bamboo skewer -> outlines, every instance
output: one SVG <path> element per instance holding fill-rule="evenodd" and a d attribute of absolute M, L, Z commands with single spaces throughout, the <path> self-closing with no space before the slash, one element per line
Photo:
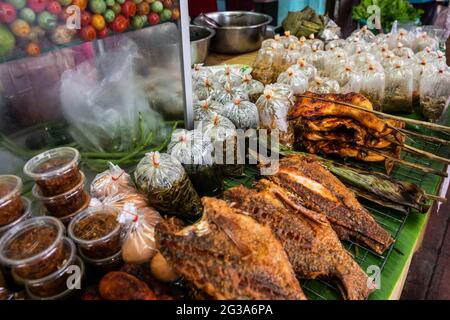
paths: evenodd
<path fill-rule="evenodd" d="M 435 137 L 421 134 L 411 131 L 404 129 L 398 129 L 400 132 L 408 136 L 408 138 L 414 141 L 414 139 L 410 138 L 409 135 L 412 136 L 414 136 L 426 141 L 433 142 L 446 145 L 450 145 L 450 141 Z"/>
<path fill-rule="evenodd" d="M 396 116 L 373 110 L 366 109 L 362 107 L 352 104 L 340 101 L 333 100 L 319 97 L 313 97 L 305 95 L 298 95 L 296 96 L 307 98 L 313 100 L 319 100 L 343 105 L 351 107 L 359 110 L 378 115 L 382 117 L 405 122 L 410 124 L 419 125 L 433 130 L 442 131 L 450 133 L 450 127 L 440 125 L 423 121 Z"/>
<path fill-rule="evenodd" d="M 403 145 L 405 151 L 417 154 L 425 157 L 431 160 L 440 161 L 438 162 L 444 163 L 450 165 L 450 159 L 447 159 L 436 155 L 429 152 L 424 151 L 408 145 L 406 144 Z"/>
<path fill-rule="evenodd" d="M 428 194 L 425 194 L 424 196 L 432 200 L 437 201 L 442 203 L 446 203 L 447 201 L 447 199 L 442 197 L 437 196 Z"/>

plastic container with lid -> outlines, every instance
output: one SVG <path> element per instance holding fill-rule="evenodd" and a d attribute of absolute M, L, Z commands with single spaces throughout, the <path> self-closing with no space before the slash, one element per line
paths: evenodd
<path fill-rule="evenodd" d="M 118 270 L 123 264 L 122 251 L 120 251 L 112 256 L 110 257 L 105 258 L 101 259 L 94 259 L 90 258 L 85 255 L 80 250 L 80 256 L 86 263 L 88 265 L 100 271 L 105 272 L 116 270 Z"/>
<path fill-rule="evenodd" d="M 58 217 L 58 219 L 62 222 L 65 227 L 69 227 L 68 226 L 73 219 L 82 212 L 87 209 L 90 204 L 91 200 L 92 199 L 90 195 L 88 195 L 88 199 L 84 205 L 79 209 L 76 211 L 66 216 L 62 217 Z M 42 205 L 38 211 L 38 215 L 43 216 L 51 216 L 51 215 L 46 209 L 44 205 Z"/>
<path fill-rule="evenodd" d="M 22 186 L 22 181 L 19 177 L 12 175 L 0 175 L 0 235 L 1 233 L 1 228 L 11 223 L 19 218 L 23 214 L 24 210 L 23 202 L 21 198 Z"/>
<path fill-rule="evenodd" d="M 102 206 L 90 207 L 75 217 L 70 223 L 68 229 L 68 236 L 78 245 L 80 253 L 91 259 L 101 259 L 110 257 L 120 251 L 122 243 L 121 238 L 121 228 L 120 223 L 116 220 L 119 214 L 119 210 L 113 207 L 100 205 Z"/>
<path fill-rule="evenodd" d="M 80 281 L 83 281 L 85 274 L 85 266 L 83 261 L 79 256 L 74 256 L 73 260 L 65 267 L 51 275 L 47 276 L 45 279 L 41 279 L 25 284 L 26 295 L 33 300 L 64 300 L 82 291 L 80 289 L 72 287 L 69 288 L 67 284 L 68 277 L 70 277 L 75 267 L 79 268 Z"/>
<path fill-rule="evenodd" d="M 79 167 L 80 155 L 76 149 L 68 147 L 62 147 L 46 151 L 34 157 L 27 162 L 24 167 L 24 173 L 35 181 L 39 187 L 43 195 L 48 197 L 60 194 L 71 190 L 78 185 L 81 179 L 81 175 L 78 168 Z"/>
<path fill-rule="evenodd" d="M 0 237 L 4 234 L 10 229 L 22 222 L 32 217 L 31 205 L 31 201 L 28 198 L 22 197 L 21 200 L 23 208 L 22 213 L 22 214 L 18 216 L 15 220 L 6 225 L 1 226 L 0 229 Z"/>
<path fill-rule="evenodd" d="M 0 240 L 0 263 L 10 268 L 14 274 L 24 280 L 40 279 L 56 271 L 65 259 L 65 253 L 63 239 L 65 229 L 62 223 L 57 219 L 53 217 L 36 217 L 24 221 L 7 231 Z"/>
<path fill-rule="evenodd" d="M 52 196 L 47 196 L 43 194 L 40 188 L 36 185 L 33 187 L 32 192 L 34 197 L 42 202 L 46 208 L 49 214 L 58 218 L 65 217 L 70 215 L 78 210 L 90 201 L 90 197 L 88 193 L 84 190 L 85 178 L 84 173 L 80 171 L 81 178 L 75 186 L 71 189 L 65 192 L 58 195 Z"/>
<path fill-rule="evenodd" d="M 71 271 L 68 272 L 68 268 L 76 263 L 77 256 L 76 255 L 76 247 L 72 240 L 67 237 L 63 238 L 64 252 L 64 258 L 59 265 L 57 270 L 50 274 L 38 279 L 26 280 L 17 275 L 13 271 L 13 276 L 16 282 L 24 284 L 27 291 L 29 291 L 35 296 L 43 298 L 48 297 L 55 296 L 68 289 L 67 282 L 67 278 L 71 275 Z"/>

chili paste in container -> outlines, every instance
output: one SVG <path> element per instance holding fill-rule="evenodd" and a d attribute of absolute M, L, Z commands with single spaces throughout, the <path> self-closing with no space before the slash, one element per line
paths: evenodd
<path fill-rule="evenodd" d="M 190 219 L 197 219 L 201 213 L 201 206 L 200 199 L 185 170 L 180 162 L 174 157 L 166 153 L 152 152 L 146 155 L 139 163 L 134 174 L 137 186 L 140 191 L 147 195 L 148 199 L 150 205 L 163 214 L 169 214 Z"/>
<path fill-rule="evenodd" d="M 27 220 L 8 230 L 0 240 L 0 262 L 6 266 L 11 267 L 12 273 L 24 280 L 30 280 L 42 278 L 56 271 L 65 258 L 65 252 L 63 242 L 64 227 L 60 221 L 52 217 L 35 217 Z"/>
<path fill-rule="evenodd" d="M 21 196 L 22 186 L 22 182 L 20 178 L 16 176 L 10 175 L 0 175 L 0 227 L 5 226 L 13 222 L 19 218 L 23 214 L 24 210 L 23 202 Z"/>
<path fill-rule="evenodd" d="M 49 150 L 36 156 L 27 162 L 24 167 L 24 173 L 35 181 L 37 185 L 38 185 L 43 196 L 49 197 L 59 195 L 72 189 L 77 186 L 82 178 L 78 168 L 80 159 L 79 153 L 75 148 L 63 147 Z"/>

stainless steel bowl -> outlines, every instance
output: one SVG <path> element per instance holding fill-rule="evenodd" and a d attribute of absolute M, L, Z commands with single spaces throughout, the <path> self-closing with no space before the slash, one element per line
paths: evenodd
<path fill-rule="evenodd" d="M 211 42 L 211 51 L 226 54 L 239 54 L 254 51 L 260 48 L 265 36 L 267 27 L 272 22 L 272 18 L 268 15 L 253 12 L 239 11 L 230 11 L 226 12 L 218 12 L 205 14 L 216 22 L 221 26 L 215 29 L 216 35 Z M 194 21 L 194 25 L 202 25 L 202 20 L 198 16 Z"/>
<path fill-rule="evenodd" d="M 191 63 L 192 65 L 201 63 L 205 63 L 208 54 L 212 37 L 217 33 L 214 30 L 203 26 L 199 26 L 191 25 L 190 28 L 190 36 L 191 58 Z"/>

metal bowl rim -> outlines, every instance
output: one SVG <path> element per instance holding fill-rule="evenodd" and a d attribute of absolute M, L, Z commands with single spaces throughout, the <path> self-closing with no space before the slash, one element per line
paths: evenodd
<path fill-rule="evenodd" d="M 259 13 L 248 11 L 216 11 L 218 12 L 214 12 L 206 13 L 207 16 L 215 14 L 244 14 L 248 15 L 265 17 L 268 20 L 264 22 L 256 25 L 246 26 L 234 26 L 220 27 L 214 29 L 221 30 L 234 30 L 251 29 L 260 27 L 268 25 L 273 21 L 273 19 L 270 15 Z M 196 22 L 198 18 L 195 18 L 193 22 L 195 26 L 203 26 L 201 25 L 197 25 Z"/>
<path fill-rule="evenodd" d="M 191 43 L 196 43 L 209 40 L 213 38 L 216 34 L 216 31 L 214 29 L 207 27 L 199 25 L 191 24 L 189 27 L 191 28 L 192 27 L 204 29 L 210 32 L 210 34 L 206 37 L 198 40 L 192 41 L 189 42 Z"/>

